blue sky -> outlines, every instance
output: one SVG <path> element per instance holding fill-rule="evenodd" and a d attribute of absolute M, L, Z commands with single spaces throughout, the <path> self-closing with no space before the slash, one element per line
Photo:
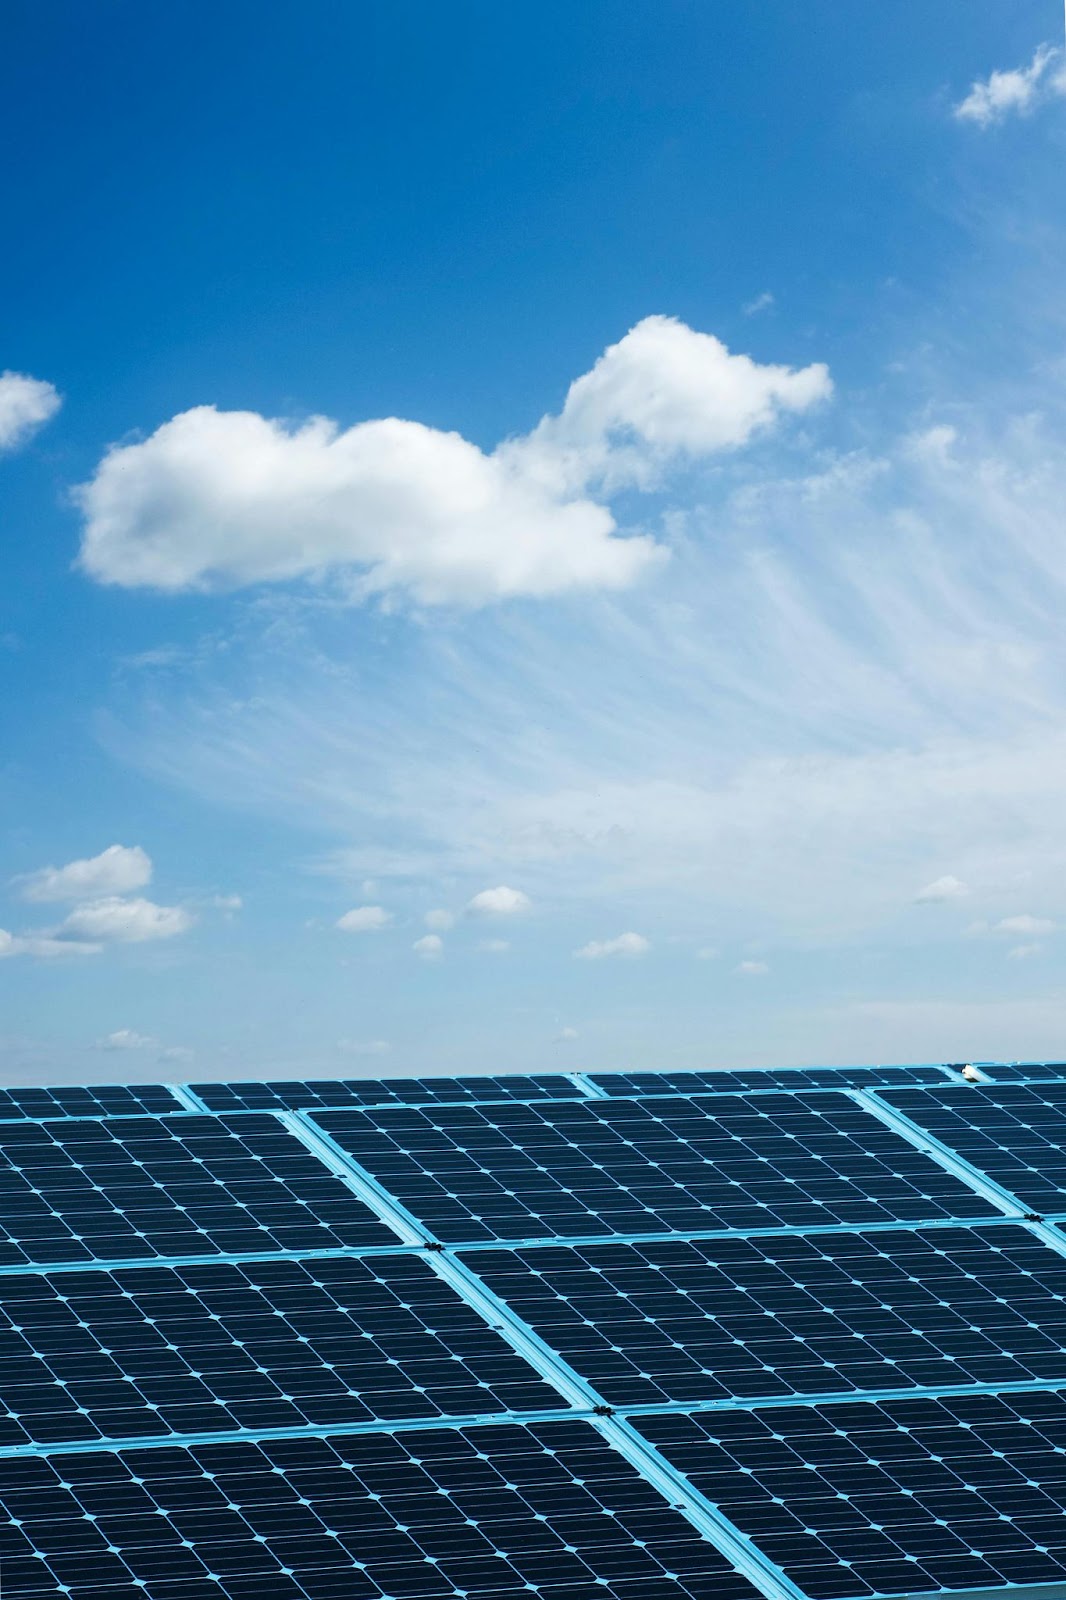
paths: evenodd
<path fill-rule="evenodd" d="M 9 5 L 0 70 L 6 147 L 0 400 L 0 1074 L 5 1082 L 1061 1056 L 1066 985 L 1066 736 L 1063 199 L 1066 111 L 1061 10 L 1053 0 L 698 4 L 202 5 L 166 12 L 105 0 L 96 7 Z"/>

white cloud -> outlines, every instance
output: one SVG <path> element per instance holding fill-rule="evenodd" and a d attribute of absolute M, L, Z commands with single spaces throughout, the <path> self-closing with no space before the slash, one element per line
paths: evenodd
<path fill-rule="evenodd" d="M 525 893 L 505 885 L 501 885 L 494 888 L 484 890 L 477 894 L 468 902 L 467 911 L 476 915 L 512 916 L 524 914 L 531 909 L 531 901 Z"/>
<path fill-rule="evenodd" d="M 78 941 L 56 938 L 50 935 L 14 935 L 0 928 L 0 960 L 20 956 L 46 960 L 72 956 L 98 954 L 103 946 L 97 942 Z"/>
<path fill-rule="evenodd" d="M 648 535 L 620 538 L 611 511 L 584 492 L 594 484 L 605 494 L 622 485 L 651 486 L 669 461 L 735 449 L 786 412 L 801 412 L 831 392 L 828 374 L 821 364 L 798 371 L 758 363 L 668 317 L 652 316 L 639 323 L 570 388 L 560 415 L 545 417 L 530 435 L 506 441 L 491 455 L 459 436 L 395 417 L 361 423 L 344 431 L 324 417 L 293 425 L 251 412 L 223 412 L 206 405 L 178 414 L 144 441 L 113 447 L 78 493 L 86 523 L 79 564 L 99 582 L 168 591 L 197 590 L 345 574 L 355 595 L 404 591 L 423 603 L 479 604 L 512 596 L 627 587 L 665 554 Z"/>
<path fill-rule="evenodd" d="M 442 957 L 444 948 L 443 940 L 437 934 L 428 934 L 415 941 L 412 946 L 413 951 L 422 959 L 430 961 L 438 960 Z"/>
<path fill-rule="evenodd" d="M 1015 961 L 1030 959 L 1041 953 L 1043 946 L 1038 942 L 1032 942 L 1012 947 L 1007 953 L 1007 958 Z"/>
<path fill-rule="evenodd" d="M 185 908 L 174 906 L 161 906 L 143 898 L 124 899 L 115 895 L 78 905 L 67 917 L 56 932 L 64 936 L 102 943 L 138 943 L 170 938 L 185 932 L 192 926 L 195 919 Z"/>
<path fill-rule="evenodd" d="M 757 977 L 767 975 L 770 969 L 766 963 L 756 960 L 743 960 L 734 967 L 734 972 L 739 975 Z"/>
<path fill-rule="evenodd" d="M 344 1038 L 337 1040 L 337 1049 L 344 1054 L 365 1057 L 376 1057 L 384 1055 L 390 1052 L 392 1047 L 388 1041 L 380 1039 L 374 1039 L 362 1041 Z"/>
<path fill-rule="evenodd" d="M 217 894 L 211 897 L 209 903 L 212 909 L 218 910 L 227 916 L 231 916 L 243 909 L 243 898 L 238 894 Z"/>
<path fill-rule="evenodd" d="M 776 302 L 773 293 L 766 291 L 761 293 L 743 305 L 742 310 L 745 316 L 753 316 L 773 308 Z"/>
<path fill-rule="evenodd" d="M 615 938 L 603 941 L 590 941 L 584 946 L 573 952 L 577 959 L 595 960 L 618 956 L 628 958 L 641 957 L 651 949 L 650 941 L 635 932 L 627 932 Z"/>
<path fill-rule="evenodd" d="M 107 1051 L 145 1050 L 157 1048 L 160 1042 L 153 1036 L 143 1034 L 131 1029 L 123 1028 L 111 1032 L 95 1042 L 95 1048 Z"/>
<path fill-rule="evenodd" d="M 454 914 L 444 909 L 439 908 L 426 911 L 424 918 L 425 927 L 440 932 L 446 932 L 452 928 L 456 920 Z"/>
<path fill-rule="evenodd" d="M 947 902 L 965 897 L 969 892 L 968 886 L 956 877 L 951 875 L 945 875 L 928 884 L 915 895 L 915 903 L 921 904 Z"/>
<path fill-rule="evenodd" d="M 706 961 L 711 961 L 719 958 L 720 954 L 720 950 L 716 947 L 708 947 L 699 948 L 696 953 L 698 959 Z"/>
<path fill-rule="evenodd" d="M 11 371 L 0 372 L 0 450 L 9 450 L 17 448 L 58 411 L 61 401 L 59 394 L 51 383 Z"/>
<path fill-rule="evenodd" d="M 380 906 L 370 905 L 351 909 L 337 920 L 336 927 L 344 932 L 355 933 L 377 931 L 388 925 L 392 919 L 390 913 Z"/>
<path fill-rule="evenodd" d="M 502 939 L 487 939 L 479 942 L 478 947 L 481 951 L 488 953 L 505 953 L 511 949 L 510 941 Z"/>
<path fill-rule="evenodd" d="M 116 844 L 107 848 L 97 856 L 73 861 L 62 867 L 48 866 L 17 880 L 24 899 L 33 902 L 48 902 L 89 900 L 111 895 L 123 895 L 146 886 L 152 877 L 152 861 L 140 846 L 126 847 Z"/>
<path fill-rule="evenodd" d="M 1046 45 L 1040 45 L 1027 67 L 993 71 L 987 79 L 974 82 L 968 95 L 953 108 L 956 119 L 974 122 L 983 129 L 1003 121 L 1012 114 L 1028 114 L 1043 100 L 1052 95 L 1066 94 L 1066 73 L 1061 69 L 1048 71 L 1062 53 Z"/>
<path fill-rule="evenodd" d="M 1029 914 L 1021 914 L 1007 917 L 993 924 L 991 931 L 998 933 L 1039 936 L 1049 934 L 1055 931 L 1056 924 L 1050 919 L 1037 917 Z"/>
<path fill-rule="evenodd" d="M 569 1026 L 561 1028 L 555 1038 L 556 1042 L 561 1043 L 565 1043 L 572 1042 L 578 1039 L 579 1035 L 578 1030 Z"/>

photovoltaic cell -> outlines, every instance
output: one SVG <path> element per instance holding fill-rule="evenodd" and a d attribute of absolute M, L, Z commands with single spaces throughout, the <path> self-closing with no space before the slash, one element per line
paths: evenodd
<path fill-rule="evenodd" d="M 999 1064 L 988 1064 L 982 1069 L 995 1083 L 1008 1083 L 1032 1080 L 1062 1079 L 1066 1078 L 1066 1063 L 1021 1063 Z"/>
<path fill-rule="evenodd" d="M 0 1447 L 187 1433 L 482 1415 L 514 1410 L 559 1408 L 561 1399 L 420 1257 L 399 1255 L 137 1269 L 0 1276 Z"/>
<path fill-rule="evenodd" d="M 991 1205 L 844 1095 L 823 1093 L 807 1097 L 790 1095 L 732 1096 L 461 1106 L 316 1113 L 316 1121 L 446 1243 L 630 1233 L 893 1221 L 988 1216 Z"/>
<path fill-rule="evenodd" d="M 886 1091 L 883 1098 L 1016 1196 L 1022 1204 L 1039 1214 L 1066 1215 L 1066 1082 L 1036 1085 L 968 1086 L 957 1089 L 949 1085 L 943 1090 L 914 1089 Z"/>
<path fill-rule="evenodd" d="M 813 1599 L 1057 1582 L 1066 1578 L 1066 1396 L 1049 1391 L 796 1407 L 640 1418 L 639 1430 Z"/>
<path fill-rule="evenodd" d="M 161 1084 L 140 1085 L 61 1086 L 50 1088 L 23 1086 L 0 1088 L 0 1119 L 135 1114 L 139 1112 L 164 1113 L 179 1110 L 178 1102 L 168 1086 Z"/>
<path fill-rule="evenodd" d="M 395 1236 L 274 1117 L 242 1117 L 229 1123 L 218 1117 L 179 1116 L 11 1123 L 0 1128 L 0 1264 L 49 1263 L 261 1250 L 395 1244 Z"/>
<path fill-rule="evenodd" d="M 491 1288 L 614 1405 L 816 1394 L 871 1389 L 1066 1378 L 1066 1259 L 1019 1225 L 977 1229 L 949 1228 L 584 1246 L 472 1252 L 466 1259 Z"/>
<path fill-rule="evenodd" d="M 0 1462 L 0 1499 L 12 1520 L 4 1528 L 4 1600 L 127 1600 L 206 1600 L 517 1600 L 756 1600 L 756 1591 L 589 1426 L 578 1422 L 304 1440 L 81 1454 Z"/>
<path fill-rule="evenodd" d="M 794 1091 L 824 1088 L 876 1088 L 879 1084 L 934 1083 L 948 1081 L 941 1066 L 890 1066 L 880 1067 L 823 1067 L 767 1069 L 713 1069 L 702 1071 L 619 1073 L 589 1074 L 591 1081 L 611 1095 L 651 1095 L 668 1093 L 739 1092 L 766 1089 Z"/>
<path fill-rule="evenodd" d="M 581 1097 L 581 1092 L 569 1078 L 561 1073 L 536 1076 L 523 1075 L 379 1079 L 375 1080 L 338 1080 L 208 1083 L 193 1084 L 191 1089 L 210 1110 L 223 1112 L 244 1109 L 312 1109 L 321 1107 L 492 1100 L 528 1100 Z"/>

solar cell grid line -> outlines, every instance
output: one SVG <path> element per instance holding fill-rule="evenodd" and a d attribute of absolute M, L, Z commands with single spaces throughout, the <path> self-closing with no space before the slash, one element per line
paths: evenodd
<path fill-rule="evenodd" d="M 11 1519 L 3 1528 L 5 1600 L 45 1600 L 61 1593 L 73 1600 L 202 1600 L 206 1594 L 230 1600 L 467 1600 L 588 1600 L 594 1595 L 613 1600 L 758 1600 L 759 1592 L 586 1422 L 565 1422 L 316 1439 L 49 1457 L 0 1462 L 0 1501 Z"/>
<path fill-rule="evenodd" d="M 331 1079 L 300 1081 L 195 1083 L 188 1086 L 194 1096 L 210 1111 L 309 1109 L 354 1105 L 425 1104 L 487 1100 L 530 1100 L 583 1097 L 584 1092 L 568 1073 L 536 1075 L 474 1076 L 454 1078 Z"/>
<path fill-rule="evenodd" d="M 0 1448 L 241 1429 L 300 1427 L 552 1409 L 559 1395 L 432 1270 L 427 1260 L 409 1253 L 366 1260 L 345 1256 L 315 1260 L 68 1273 L 53 1279 L 34 1274 L 0 1280 Z"/>
<path fill-rule="evenodd" d="M 634 1425 L 814 1600 L 1046 1583 L 1066 1581 L 1066 1395 L 1056 1389 L 812 1405 L 642 1417 Z"/>
<path fill-rule="evenodd" d="M 616 1234 L 889 1221 L 923 1222 L 945 1217 L 979 1220 L 994 1210 L 988 1202 L 840 1092 L 824 1091 L 806 1095 L 685 1097 L 411 1108 L 317 1112 L 310 1118 L 445 1243 Z"/>
<path fill-rule="evenodd" d="M 880 1091 L 875 1097 L 1012 1195 L 1022 1209 L 1039 1215 L 1066 1216 L 1066 1081 L 1037 1084 L 978 1085 L 932 1090 L 918 1088 Z"/>
<path fill-rule="evenodd" d="M 588 1080 L 606 1094 L 618 1096 L 716 1092 L 747 1092 L 769 1089 L 796 1091 L 821 1088 L 874 1087 L 879 1083 L 940 1083 L 953 1076 L 950 1068 L 939 1063 L 913 1066 L 805 1067 L 691 1070 L 658 1072 L 614 1072 L 588 1075 Z"/>
<path fill-rule="evenodd" d="M 91 1260 L 331 1246 L 373 1246 L 395 1242 L 392 1234 L 271 1115 L 233 1119 L 179 1115 L 8 1123 L 0 1131 L 0 1264 Z"/>
<path fill-rule="evenodd" d="M 0 1087 L 0 1119 L 11 1120 L 23 1117 L 33 1119 L 70 1116 L 117 1115 L 141 1112 L 166 1113 L 177 1109 L 171 1086 L 162 1084 L 141 1085 L 106 1085 L 39 1087 L 33 1086 Z"/>
<path fill-rule="evenodd" d="M 1066 1379 L 1066 1259 L 1022 1225 L 721 1239 L 477 1251 L 466 1258 L 493 1291 L 615 1407 L 897 1388 Z"/>

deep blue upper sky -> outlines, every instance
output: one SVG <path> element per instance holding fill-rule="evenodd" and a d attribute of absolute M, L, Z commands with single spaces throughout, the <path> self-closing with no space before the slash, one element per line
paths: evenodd
<path fill-rule="evenodd" d="M 0 1075 L 126 1076 L 259 1070 L 358 1070 L 361 1051 L 410 1067 L 661 1064 L 1051 1051 L 1058 994 L 1056 777 L 1063 696 L 1054 625 L 1056 438 L 1064 364 L 1061 284 L 1063 99 L 1047 75 L 1032 103 L 984 128 L 952 114 L 973 81 L 1025 65 L 1062 24 L 1053 0 L 742 3 L 414 4 L 28 4 L 5 7 L 0 73 L 3 139 L 0 366 L 55 384 L 64 405 L 27 447 L 0 460 L 1 879 L 140 845 L 156 865 L 147 896 L 188 913 L 181 937 L 120 939 L 83 958 L 25 949 L 0 965 Z M 91 479 L 108 445 L 138 442 L 195 405 L 350 426 L 390 415 L 460 434 L 485 451 L 561 409 L 568 385 L 644 317 L 667 315 L 765 363 L 829 366 L 835 397 L 737 451 L 686 458 L 648 494 L 605 488 L 616 523 L 671 548 L 672 562 L 624 592 L 441 606 L 398 591 L 367 599 L 302 581 L 227 583 L 218 594 L 111 586 L 74 567 L 83 519 L 70 491 Z M 29 901 L 15 883 L 0 910 L 15 939 L 60 937 L 73 901 Z M 504 883 L 530 896 L 528 913 L 463 914 L 474 893 Z M 411 951 L 430 908 L 455 913 L 440 959 Z M 345 938 L 336 918 L 360 904 L 381 905 L 389 926 Z M 651 948 L 578 961 L 572 951 L 629 931 Z M 984 814 L 987 772 L 1026 774 Z M 122 1056 L 93 1046 L 121 1029 L 153 1041 Z M 946 449 L 961 457 L 954 478 L 912 476 Z M 915 908 L 915 894 L 944 876 L 966 887 Z M 920 452 L 905 441 L 954 428 Z"/>

